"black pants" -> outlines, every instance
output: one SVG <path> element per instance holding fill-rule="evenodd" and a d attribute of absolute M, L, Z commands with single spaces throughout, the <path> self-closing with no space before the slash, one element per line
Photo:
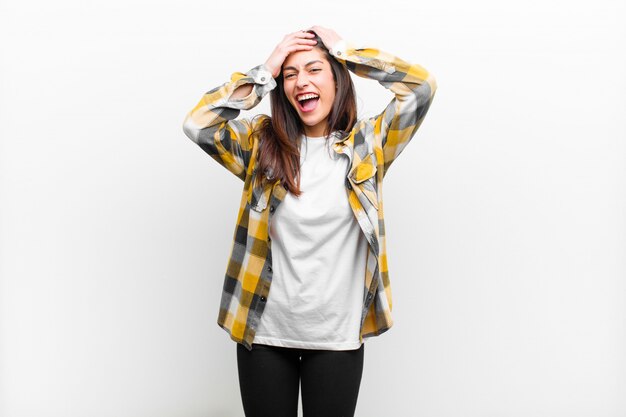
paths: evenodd
<path fill-rule="evenodd" d="M 245 417 L 297 417 L 299 384 L 302 386 L 302 407 L 304 417 L 353 417 L 357 401 L 363 368 L 364 344 L 358 349 L 345 351 L 315 350 L 278 347 L 258 344 L 253 344 L 251 352 L 241 344 L 237 342 L 237 361 L 240 387 Z"/>

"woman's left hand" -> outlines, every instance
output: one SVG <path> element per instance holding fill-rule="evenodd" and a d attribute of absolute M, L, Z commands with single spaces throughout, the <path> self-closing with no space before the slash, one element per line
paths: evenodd
<path fill-rule="evenodd" d="M 330 50 L 335 46 L 337 42 L 341 41 L 342 39 L 335 31 L 331 29 L 318 26 L 313 26 L 307 30 L 314 31 L 321 39 L 325 47 Z"/>

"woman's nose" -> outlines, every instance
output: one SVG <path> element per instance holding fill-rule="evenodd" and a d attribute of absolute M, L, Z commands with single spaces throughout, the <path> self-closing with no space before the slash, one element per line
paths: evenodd
<path fill-rule="evenodd" d="M 302 73 L 298 74 L 297 82 L 297 86 L 300 88 L 304 87 L 308 85 L 308 78 L 304 72 L 300 72 Z"/>

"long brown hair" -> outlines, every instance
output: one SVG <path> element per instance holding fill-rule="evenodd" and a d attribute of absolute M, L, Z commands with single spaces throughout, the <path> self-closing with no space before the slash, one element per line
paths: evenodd
<path fill-rule="evenodd" d="M 300 136 L 304 134 L 304 126 L 300 119 L 298 114 L 286 97 L 284 90 L 282 70 L 276 80 L 277 87 L 270 92 L 271 118 L 265 117 L 256 133 L 259 135 L 260 143 L 255 182 L 266 181 L 273 183 L 279 179 L 288 191 L 297 196 L 301 195 L 299 174 L 300 170 L 300 155 L 299 148 Z M 329 52 L 318 35 L 310 31 L 315 34 L 316 48 L 321 49 L 330 65 L 337 89 L 332 107 L 328 117 L 324 135 L 326 136 L 335 131 L 342 135 L 348 134 L 355 124 L 357 111 L 355 91 L 353 83 L 347 68 L 334 58 Z"/>

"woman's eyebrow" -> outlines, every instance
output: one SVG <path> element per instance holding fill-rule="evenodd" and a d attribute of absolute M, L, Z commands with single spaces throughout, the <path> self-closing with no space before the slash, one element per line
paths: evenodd
<path fill-rule="evenodd" d="M 322 63 L 322 61 L 320 60 L 313 60 L 315 61 L 311 61 L 306 64 L 305 63 L 305 67 L 307 67 L 315 63 Z M 283 71 L 290 70 L 298 71 L 296 70 L 298 69 L 292 66 L 288 66 L 288 67 L 283 68 Z"/>

